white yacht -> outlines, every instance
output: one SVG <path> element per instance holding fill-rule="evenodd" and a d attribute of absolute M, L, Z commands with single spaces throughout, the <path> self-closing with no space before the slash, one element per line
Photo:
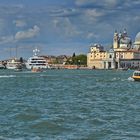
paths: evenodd
<path fill-rule="evenodd" d="M 29 58 L 25 64 L 26 64 L 26 68 L 29 69 L 31 69 L 35 67 L 35 68 L 46 69 L 48 68 L 48 64 L 46 60 L 42 57 L 38 56 L 39 51 L 40 52 L 38 49 L 34 49 L 33 52 L 33 56 Z"/>
<path fill-rule="evenodd" d="M 11 59 L 7 61 L 6 68 L 9 69 L 17 69 L 22 67 L 21 63 L 18 59 L 14 58 L 15 59 Z"/>

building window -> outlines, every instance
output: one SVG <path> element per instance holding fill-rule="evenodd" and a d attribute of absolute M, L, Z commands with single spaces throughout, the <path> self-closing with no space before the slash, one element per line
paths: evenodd
<path fill-rule="evenodd" d="M 109 58 L 112 58 L 112 55 L 109 55 Z"/>

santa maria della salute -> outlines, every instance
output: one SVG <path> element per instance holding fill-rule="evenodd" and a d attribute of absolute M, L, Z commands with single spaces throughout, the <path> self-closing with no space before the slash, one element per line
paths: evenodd
<path fill-rule="evenodd" d="M 90 46 L 90 51 L 87 55 L 87 64 L 89 68 L 104 69 L 129 69 L 127 68 L 134 69 L 139 69 L 140 67 L 140 32 L 136 34 L 135 40 L 132 44 L 132 42 L 131 38 L 128 35 L 126 29 L 124 29 L 123 32 L 118 33 L 117 31 L 114 32 L 113 43 L 113 45 L 111 49 L 107 51 L 104 50 L 103 46 L 96 44 Z"/>

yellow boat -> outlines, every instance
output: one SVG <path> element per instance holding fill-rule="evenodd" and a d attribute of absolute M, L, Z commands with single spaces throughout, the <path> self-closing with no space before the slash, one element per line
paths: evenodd
<path fill-rule="evenodd" d="M 138 70 L 137 70 L 133 72 L 133 74 L 132 78 L 136 81 L 140 81 L 140 71 Z"/>

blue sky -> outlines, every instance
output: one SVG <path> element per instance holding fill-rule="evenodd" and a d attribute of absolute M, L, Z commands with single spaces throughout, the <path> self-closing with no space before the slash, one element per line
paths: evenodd
<path fill-rule="evenodd" d="M 48 55 L 62 55 L 60 54 L 72 55 L 74 51 L 77 55 L 81 53 L 86 54 L 89 50 L 89 45 L 92 43 L 100 43 L 106 47 L 112 45 L 112 39 L 114 31 L 117 30 L 119 32 L 125 28 L 127 29 L 128 33 L 134 42 L 136 34 L 140 31 L 140 0 L 0 0 L 0 59 L 5 59 L 10 57 L 14 57 L 16 54 L 15 48 L 17 47 L 18 57 L 21 56 L 26 58 L 32 55 L 32 48 L 37 47 L 41 50 L 41 54 Z"/>

